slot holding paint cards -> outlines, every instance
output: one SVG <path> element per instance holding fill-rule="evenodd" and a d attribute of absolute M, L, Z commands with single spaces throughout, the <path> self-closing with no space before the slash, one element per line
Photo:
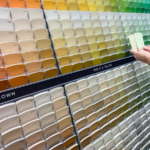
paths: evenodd
<path fill-rule="evenodd" d="M 58 70 L 56 66 L 56 61 L 53 55 L 53 51 L 51 48 L 51 41 L 49 38 L 48 31 L 46 28 L 45 20 L 43 18 L 43 13 L 42 9 L 37 9 L 15 8 L 10 8 L 10 12 L 8 8 L 0 8 L 1 11 L 5 11 L 4 16 L 8 19 L 0 19 L 2 23 L 0 27 L 0 36 L 1 58 L 1 66 L 0 70 L 2 73 L 0 79 L 2 79 L 1 83 L 1 90 L 7 89 L 10 82 L 10 87 L 14 87 L 26 84 L 29 82 L 36 82 L 44 79 L 45 78 L 50 78 L 58 75 Z M 10 13 L 11 15 L 13 20 L 10 19 Z M 4 77 L 6 77 L 7 72 L 8 79 Z M 9 79 L 9 84 L 8 82 Z"/>

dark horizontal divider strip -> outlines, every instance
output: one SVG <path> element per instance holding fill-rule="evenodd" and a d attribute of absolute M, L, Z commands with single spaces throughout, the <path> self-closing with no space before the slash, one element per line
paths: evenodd
<path fill-rule="evenodd" d="M 129 63 L 135 60 L 133 56 L 130 56 L 130 57 L 118 60 L 104 64 L 98 65 L 99 66 L 94 66 L 90 68 L 85 69 L 75 72 L 64 75 L 57 76 L 57 77 L 41 81 L 35 83 L 29 84 L 19 87 L 10 89 L 3 91 L 0 92 L 0 103 L 5 103 L 5 102 L 21 98 L 27 96 L 31 95 L 31 94 L 39 92 L 37 91 L 42 91 L 47 89 L 51 89 L 51 88 L 59 85 L 63 85 L 74 80 L 100 72 L 109 69 L 111 69 L 124 64 Z"/>

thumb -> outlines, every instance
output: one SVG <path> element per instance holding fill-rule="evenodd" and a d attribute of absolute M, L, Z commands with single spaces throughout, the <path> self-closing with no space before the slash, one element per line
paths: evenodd
<path fill-rule="evenodd" d="M 134 55 L 138 52 L 136 51 L 131 49 L 130 52 Z"/>
<path fill-rule="evenodd" d="M 150 47 L 148 46 L 144 46 L 143 49 L 147 51 L 150 51 Z"/>

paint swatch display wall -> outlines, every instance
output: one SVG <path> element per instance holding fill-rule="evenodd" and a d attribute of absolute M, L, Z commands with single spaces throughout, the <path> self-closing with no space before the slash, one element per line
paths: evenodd
<path fill-rule="evenodd" d="M 39 7 L 41 7 L 40 2 L 30 1 L 26 1 L 26 9 L 25 6 L 25 2 L 22 6 L 23 1 L 8 1 L 10 8 L 0 7 L 0 45 L 1 49 L 0 62 L 0 90 L 6 89 L 10 87 L 15 87 L 34 82 L 53 77 L 58 75 L 58 69 L 56 66 L 56 61 L 53 54 L 53 50 L 51 47 L 51 41 L 49 37 L 48 29 L 46 27 L 46 23 L 44 17 L 43 10 Z M 35 7 L 31 7 L 36 3 Z M 21 8 L 15 8 L 19 6 Z"/>
<path fill-rule="evenodd" d="M 130 56 L 129 49 L 132 49 L 128 40 L 128 36 L 136 32 L 142 32 L 145 42 L 145 46 L 149 44 L 149 19 L 150 15 L 143 12 L 144 13 L 138 12 L 140 13 L 122 12 L 120 13 L 118 9 L 121 1 L 93 1 L 95 0 L 87 1 L 59 1 L 43 1 L 43 6 L 49 28 L 53 42 L 54 48 L 61 72 L 63 74 L 90 67 L 104 63 L 110 62 L 119 59 Z M 127 6 L 128 2 L 122 1 L 122 6 Z M 108 6 L 111 4 L 112 6 Z"/>
<path fill-rule="evenodd" d="M 16 150 L 16 146 L 19 149 L 38 150 L 45 149 L 58 150 L 58 149 L 62 150 L 66 149 L 73 150 L 101 150 L 124 149 L 140 149 L 145 150 L 149 145 L 150 134 L 149 133 L 150 129 L 149 118 L 150 120 L 149 88 L 146 87 L 149 86 L 149 77 L 150 67 L 143 63 L 136 62 L 133 64 L 124 65 L 120 67 L 73 82 L 62 87 L 58 87 L 20 100 L 6 104 L 0 106 L 0 148 L 7 150 Z M 141 83 L 143 80 L 147 83 L 141 87 Z M 141 90 L 142 94 L 139 94 Z M 67 98 L 65 95 L 66 92 Z"/>

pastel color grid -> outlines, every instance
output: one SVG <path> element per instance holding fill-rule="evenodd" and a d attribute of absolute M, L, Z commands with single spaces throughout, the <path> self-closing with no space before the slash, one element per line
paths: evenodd
<path fill-rule="evenodd" d="M 91 148 L 92 150 L 109 149 L 135 149 L 139 148 L 143 149 L 147 146 L 146 140 L 149 136 L 149 123 L 148 119 L 149 107 L 149 80 L 148 75 L 150 67 L 146 64 L 138 62 L 127 65 L 122 66 L 115 69 L 92 76 L 69 84 L 65 86 L 67 94 L 68 100 L 71 110 L 79 140 L 80 145 L 83 149 L 87 150 Z M 138 79 L 141 74 L 141 80 Z M 137 81 L 145 82 L 143 84 Z M 139 71 L 140 69 L 142 74 Z M 144 89 L 144 91 L 140 90 Z M 145 147 L 143 146 L 145 143 Z M 136 70 L 133 69 L 136 68 Z"/>
<path fill-rule="evenodd" d="M 78 150 L 78 145 L 76 140 L 76 136 L 74 132 L 74 128 L 71 121 L 71 117 L 69 112 L 69 108 L 67 105 L 63 87 L 57 87 L 57 88 L 37 94 L 32 97 L 29 97 L 16 101 L 16 103 L 11 103 L 1 106 L 0 109 L 1 114 L 0 116 L 1 124 L 0 148 L 8 150 L 24 149 L 29 150 L 35 150 L 40 149 L 47 150 L 49 149 L 56 150 L 60 149 L 61 150 L 65 149 L 71 146 L 73 149 Z M 7 111 L 9 113 L 3 113 Z M 59 95 L 57 94 L 59 90 Z M 3 146 L 2 144 L 3 141 Z"/>
<path fill-rule="evenodd" d="M 58 75 L 58 69 L 56 65 L 56 60 L 53 54 L 53 50 L 51 47 L 51 41 L 49 37 L 48 29 L 46 27 L 46 23 L 44 18 L 43 11 L 39 6 L 40 2 L 36 1 L 22 1 L 14 0 L 16 1 L 8 0 L 10 8 L 0 7 L 0 47 L 1 51 L 0 56 L 0 90 L 4 90 L 10 87 L 11 88 L 24 85 L 28 83 L 33 83 L 45 79 L 51 78 Z M 23 8 L 25 2 L 27 8 Z M 35 2 L 38 5 L 34 5 Z M 22 8 L 15 8 L 20 7 Z"/>

